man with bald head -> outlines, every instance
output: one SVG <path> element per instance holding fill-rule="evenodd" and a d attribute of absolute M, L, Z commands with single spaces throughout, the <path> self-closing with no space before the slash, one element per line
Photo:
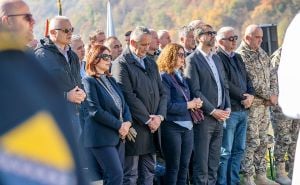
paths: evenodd
<path fill-rule="evenodd" d="M 149 48 L 147 52 L 147 56 L 148 56 L 155 61 L 156 61 L 159 55 L 159 42 L 158 35 L 156 31 L 152 29 L 149 29 L 151 36 L 151 42 Z"/>
<path fill-rule="evenodd" d="M 270 185 L 279 185 L 266 177 L 266 162 L 265 157 L 267 150 L 268 138 L 267 133 L 270 122 L 270 113 L 269 106 L 273 106 L 277 104 L 277 100 L 278 90 L 276 84 L 277 79 L 276 74 L 270 71 L 273 70 L 270 59 L 264 50 L 260 47 L 263 36 L 263 30 L 257 25 L 250 25 L 246 28 L 243 40 L 237 51 L 241 55 L 246 67 L 249 76 L 252 81 L 255 92 L 253 103 L 249 110 L 249 116 L 247 130 L 246 149 L 244 161 L 245 178 L 245 185 L 265 184 Z M 256 180 L 254 183 L 254 176 L 256 173 Z"/>
<path fill-rule="evenodd" d="M 170 35 L 168 31 L 169 30 L 158 30 L 157 33 L 159 41 L 159 47 L 161 51 L 167 44 L 171 43 L 171 40 Z"/>
<path fill-rule="evenodd" d="M 49 26 L 49 36 L 41 40 L 39 44 L 35 50 L 35 54 L 40 62 L 49 73 L 58 83 L 61 94 L 65 99 L 68 103 L 69 107 L 70 115 L 72 119 L 72 125 L 74 129 L 75 133 L 78 138 L 81 132 L 79 117 L 79 112 L 81 103 L 85 100 L 86 95 L 81 86 L 80 67 L 79 59 L 75 52 L 71 50 L 70 46 L 72 34 L 74 30 L 68 18 L 63 16 L 58 16 L 51 19 Z"/>
<path fill-rule="evenodd" d="M 113 62 L 120 54 L 121 56 L 122 51 L 123 51 L 121 42 L 120 42 L 118 38 L 114 36 L 111 36 L 107 38 L 104 42 L 104 46 L 108 47 L 111 51 L 112 58 Z"/>
<path fill-rule="evenodd" d="M 32 15 L 28 6 L 24 1 L 20 0 L 3 0 L 1 1 L 0 2 L 0 24 L 4 26 L 6 28 L 11 32 L 15 33 L 24 44 L 24 46 L 28 43 L 33 40 L 33 27 L 35 23 L 35 21 L 32 16 Z"/>

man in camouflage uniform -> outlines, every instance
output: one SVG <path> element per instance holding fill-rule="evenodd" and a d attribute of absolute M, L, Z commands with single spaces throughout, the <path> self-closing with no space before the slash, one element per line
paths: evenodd
<path fill-rule="evenodd" d="M 283 185 L 287 185 L 291 184 L 291 180 L 293 172 L 294 160 L 297 140 L 300 124 L 300 120 L 295 120 L 287 118 L 282 112 L 281 108 L 278 106 L 274 106 L 276 107 L 272 107 L 272 119 L 276 143 L 275 144 L 274 154 L 276 167 L 276 173 L 277 177 L 275 181 Z M 281 54 L 281 48 L 274 52 L 272 56 L 271 55 L 272 60 L 271 62 L 274 67 L 274 72 L 276 75 L 279 66 Z M 285 158 L 286 152 L 288 155 L 288 175 L 287 177 L 285 169 L 286 167 Z"/>
<path fill-rule="evenodd" d="M 260 46 L 262 41 L 263 33 L 262 29 L 257 25 L 249 25 L 246 29 L 243 40 L 237 51 L 241 55 L 246 67 L 246 69 L 253 84 L 256 94 L 252 106 L 250 107 L 247 131 L 246 151 L 244 160 L 245 180 L 245 185 L 260 185 L 260 184 L 269 185 L 279 185 L 266 177 L 266 162 L 265 157 L 267 150 L 268 139 L 267 134 L 270 121 L 270 115 L 269 106 L 277 105 L 277 97 L 278 91 L 276 87 L 276 75 L 272 77 L 271 70 L 272 67 L 270 59 L 266 53 Z M 256 172 L 256 184 L 253 179 Z"/>

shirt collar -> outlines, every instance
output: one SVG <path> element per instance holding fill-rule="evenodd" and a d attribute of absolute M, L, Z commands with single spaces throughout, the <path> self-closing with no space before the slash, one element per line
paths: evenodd
<path fill-rule="evenodd" d="M 140 61 L 145 59 L 146 57 L 147 56 L 139 57 L 135 54 L 135 53 L 131 51 L 132 54 L 135 59 L 140 62 Z"/>
<path fill-rule="evenodd" d="M 199 47 L 197 47 L 197 48 L 203 56 L 210 58 L 212 57 L 212 52 L 206 53 Z"/>
<path fill-rule="evenodd" d="M 67 44 L 65 48 L 63 48 L 61 47 L 55 43 L 54 42 L 55 45 L 62 54 L 68 53 L 67 52 L 70 48 Z"/>
<path fill-rule="evenodd" d="M 235 55 L 235 53 L 233 52 L 228 52 L 223 49 L 224 48 L 219 47 L 219 48 L 224 54 L 230 58 L 234 57 Z"/>

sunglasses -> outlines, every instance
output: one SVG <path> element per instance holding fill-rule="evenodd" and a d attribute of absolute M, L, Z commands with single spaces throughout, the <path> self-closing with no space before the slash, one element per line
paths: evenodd
<path fill-rule="evenodd" d="M 185 53 L 179 53 L 176 55 L 180 58 L 184 58 L 185 57 Z"/>
<path fill-rule="evenodd" d="M 28 14 L 30 13 L 26 14 L 17 14 L 7 15 L 7 17 L 14 17 L 19 16 L 23 16 L 26 21 L 28 22 L 32 22 L 34 20 L 32 14 Z"/>
<path fill-rule="evenodd" d="M 213 36 L 214 36 L 218 33 L 215 31 L 208 31 L 206 32 L 202 32 L 198 35 L 208 34 L 206 35 Z"/>
<path fill-rule="evenodd" d="M 227 40 L 231 42 L 238 40 L 238 36 L 236 35 L 232 36 L 231 36 L 227 38 L 223 38 L 222 40 Z"/>
<path fill-rule="evenodd" d="M 111 61 L 112 59 L 112 55 L 106 54 L 101 54 L 96 57 L 102 59 L 105 61 Z"/>
<path fill-rule="evenodd" d="M 62 31 L 67 34 L 69 33 L 73 33 L 74 32 L 74 28 L 73 27 L 71 28 L 67 29 L 69 28 L 63 29 L 56 29 L 54 30 L 58 30 Z"/>

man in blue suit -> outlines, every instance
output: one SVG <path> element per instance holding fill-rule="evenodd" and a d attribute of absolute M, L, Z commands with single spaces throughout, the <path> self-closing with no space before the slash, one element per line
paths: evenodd
<path fill-rule="evenodd" d="M 193 174 L 193 185 L 215 185 L 217 178 L 217 173 L 219 162 L 223 130 L 223 123 L 229 117 L 231 109 L 227 83 L 221 60 L 216 54 L 212 53 L 212 50 L 214 46 L 216 33 L 210 25 L 204 24 L 194 30 L 194 35 L 197 45 L 196 50 L 186 58 L 186 63 L 185 74 L 190 87 L 192 98 L 200 98 L 203 102 L 203 109 L 205 118 L 203 122 L 194 126 L 194 151 Z"/>

